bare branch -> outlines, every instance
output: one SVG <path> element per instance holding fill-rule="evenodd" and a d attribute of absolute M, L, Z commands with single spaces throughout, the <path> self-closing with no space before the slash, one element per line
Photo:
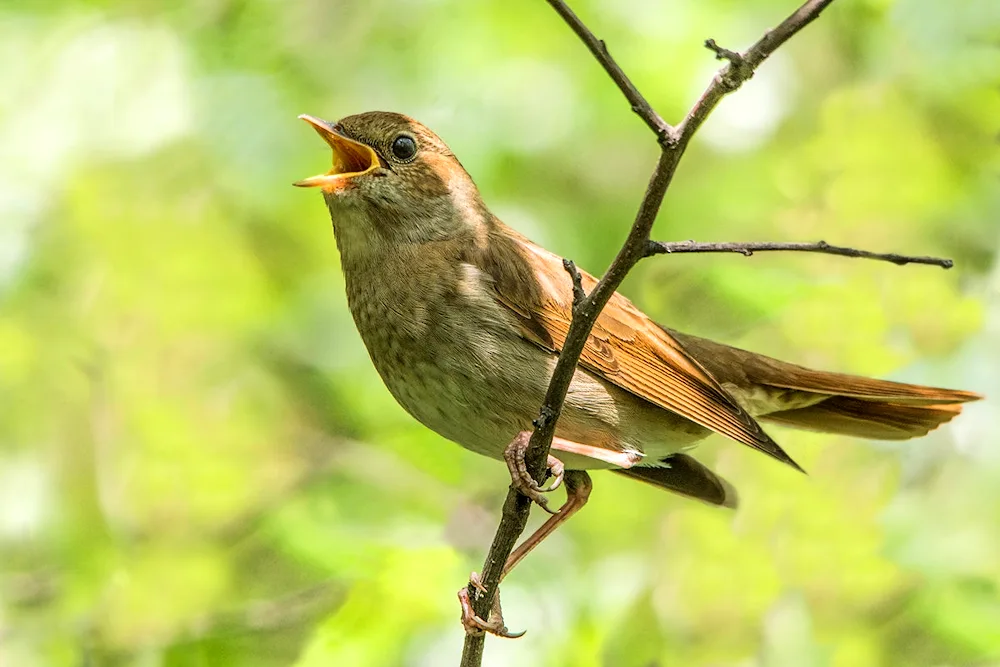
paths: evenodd
<path fill-rule="evenodd" d="M 911 256 L 892 253 L 877 253 L 850 247 L 834 246 L 822 241 L 811 243 L 791 242 L 787 243 L 759 242 L 735 243 L 731 242 L 717 243 L 699 243 L 694 241 L 666 242 L 650 240 L 647 244 L 646 257 L 661 254 L 704 253 L 738 253 L 748 257 L 757 252 L 786 251 L 818 253 L 884 261 L 898 265 L 919 264 L 938 266 L 947 270 L 953 267 L 952 259 L 925 256 Z"/>
<path fill-rule="evenodd" d="M 759 65 L 779 47 L 800 30 L 813 21 L 834 0 L 807 0 L 803 5 L 775 28 L 766 32 L 763 37 L 744 53 L 740 54 L 718 46 L 714 40 L 706 40 L 705 46 L 714 51 L 717 58 L 730 60 L 729 64 L 715 75 L 711 83 L 680 124 L 674 128 L 671 139 L 682 151 L 690 139 L 723 97 L 739 88 L 745 81 L 751 78 Z"/>
<path fill-rule="evenodd" d="M 716 53 L 716 60 L 728 60 L 739 68 L 744 62 L 743 56 L 740 53 L 732 51 L 718 45 L 714 39 L 707 39 L 705 42 L 705 47 Z"/>
<path fill-rule="evenodd" d="M 567 5 L 563 0 L 546 0 L 583 42 L 619 88 L 629 102 L 634 113 L 636 113 L 659 138 L 667 138 L 673 130 L 651 106 L 612 57 L 604 41 L 597 38 Z"/>
<path fill-rule="evenodd" d="M 743 53 L 727 50 L 709 39 L 705 45 L 729 63 L 718 73 L 681 123 L 673 128 L 659 116 L 611 57 L 606 47 L 561 0 L 546 0 L 585 44 L 629 101 L 633 109 L 657 136 L 662 150 L 626 240 L 606 273 L 588 295 L 584 295 L 579 273 L 571 261 L 563 264 L 573 279 L 574 306 L 572 322 L 561 351 L 530 439 L 526 459 L 528 471 L 539 484 L 543 481 L 548 453 L 559 417 L 581 353 L 600 312 L 636 263 L 651 254 L 693 252 L 738 252 L 747 255 L 757 251 L 796 250 L 884 260 L 896 263 L 923 263 L 949 267 L 951 260 L 884 254 L 832 246 L 822 242 L 810 244 L 781 244 L 769 243 L 735 244 L 659 243 L 650 240 L 650 232 L 663 198 L 690 139 L 723 97 L 741 86 L 770 54 L 818 16 L 833 0 L 807 0 L 800 8 Z M 527 522 L 531 501 L 511 486 L 504 504 L 502 517 L 479 579 L 486 592 L 480 596 L 471 584 L 467 590 L 475 613 L 482 618 L 488 618 L 505 563 Z M 468 634 L 465 639 L 461 667 L 477 667 L 481 665 L 485 636 Z"/>

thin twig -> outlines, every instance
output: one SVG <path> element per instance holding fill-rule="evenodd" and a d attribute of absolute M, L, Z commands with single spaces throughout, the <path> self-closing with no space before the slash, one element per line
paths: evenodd
<path fill-rule="evenodd" d="M 732 51 L 718 45 L 714 39 L 707 39 L 704 43 L 705 47 L 716 53 L 716 60 L 727 60 L 736 65 L 739 66 L 744 62 L 743 57 L 740 53 Z"/>
<path fill-rule="evenodd" d="M 612 57 L 604 41 L 596 37 L 570 8 L 561 0 L 547 0 L 556 11 L 583 42 L 619 88 L 629 102 L 634 113 L 636 113 L 658 137 L 667 138 L 673 130 L 652 107 Z"/>
<path fill-rule="evenodd" d="M 774 29 L 770 30 L 748 50 L 740 55 L 718 46 L 713 40 L 706 40 L 706 47 L 714 51 L 717 55 L 729 60 L 729 64 L 717 73 L 705 91 L 680 124 L 674 127 L 671 140 L 677 143 L 682 150 L 693 135 L 724 96 L 736 90 L 751 77 L 759 65 L 772 53 L 806 25 L 814 20 L 834 0 L 808 0 L 800 8 Z"/>
<path fill-rule="evenodd" d="M 657 136 L 662 150 L 627 238 L 607 272 L 588 295 L 581 298 L 575 283 L 573 318 L 532 433 L 526 459 L 528 469 L 536 481 L 542 482 L 549 450 L 559 415 L 588 336 L 602 309 L 634 265 L 649 254 L 650 231 L 677 166 L 690 139 L 721 99 L 751 77 L 758 66 L 777 48 L 814 19 L 833 0 L 809 0 L 744 53 L 738 55 L 711 42 L 708 46 L 730 62 L 715 77 L 680 125 L 672 127 L 662 120 L 611 57 L 604 43 L 595 37 L 562 0 L 547 0 L 584 43 L 618 86 L 632 107 Z M 504 564 L 526 524 L 531 502 L 511 486 L 506 499 L 502 517 L 479 579 L 487 592 L 477 597 L 474 587 L 468 589 L 476 615 L 487 619 L 500 580 Z M 481 666 L 485 635 L 466 635 L 461 667 Z M 692 252 L 690 245 L 677 252 Z M 573 276 L 572 264 L 565 266 Z"/>
<path fill-rule="evenodd" d="M 586 297 L 586 293 L 582 285 L 582 276 L 579 270 L 573 261 L 568 259 L 563 259 L 563 265 L 565 270 L 570 274 L 573 286 L 573 310 L 576 311 Z"/>
<path fill-rule="evenodd" d="M 736 253 L 750 257 L 756 252 L 785 251 L 818 253 L 890 262 L 897 265 L 918 264 L 938 266 L 945 269 L 954 267 L 951 259 L 928 256 L 911 256 L 892 253 L 878 253 L 849 247 L 833 246 L 822 240 L 814 243 L 792 242 L 787 243 L 773 242 L 746 242 L 702 243 L 691 241 L 673 242 L 651 241 L 647 242 L 646 257 L 661 254 L 704 253 Z"/>

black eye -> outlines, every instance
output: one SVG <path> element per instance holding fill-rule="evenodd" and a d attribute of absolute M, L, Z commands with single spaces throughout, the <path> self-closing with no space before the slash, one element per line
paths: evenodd
<path fill-rule="evenodd" d="M 391 146 L 392 153 L 398 160 L 410 160 L 415 154 L 417 149 L 415 140 L 411 136 L 403 134 L 396 137 Z"/>

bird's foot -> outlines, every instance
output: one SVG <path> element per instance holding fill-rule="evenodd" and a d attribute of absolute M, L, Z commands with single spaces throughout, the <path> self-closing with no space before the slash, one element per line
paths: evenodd
<path fill-rule="evenodd" d="M 504 458 L 509 469 L 513 485 L 520 493 L 535 502 L 543 509 L 551 514 L 557 513 L 548 507 L 548 500 L 543 494 L 552 492 L 560 486 L 564 477 L 564 465 L 560 460 L 549 454 L 547 462 L 547 471 L 549 476 L 553 477 L 553 483 L 547 487 L 543 487 L 534 480 L 526 468 L 525 457 L 530 441 L 531 431 L 521 431 L 504 451 Z"/>
<path fill-rule="evenodd" d="M 499 591 L 496 593 L 489 616 L 489 620 L 484 620 L 473 611 L 469 593 L 469 587 L 464 587 L 458 591 L 462 612 L 461 621 L 466 633 L 470 635 L 480 635 L 487 632 L 503 638 L 518 638 L 524 635 L 525 631 L 518 633 L 510 633 L 504 623 L 500 602 Z M 469 579 L 471 587 L 475 589 L 477 597 L 487 592 L 477 573 L 472 571 Z"/>

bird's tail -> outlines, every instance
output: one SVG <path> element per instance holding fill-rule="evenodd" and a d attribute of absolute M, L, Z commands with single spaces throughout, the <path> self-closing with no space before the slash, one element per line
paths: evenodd
<path fill-rule="evenodd" d="M 758 418 L 791 427 L 882 440 L 904 440 L 924 435 L 958 415 L 963 403 L 981 399 L 980 395 L 972 392 L 924 386 L 814 370 L 692 336 L 674 333 L 686 349 L 739 400 L 748 403 L 748 410 Z"/>
<path fill-rule="evenodd" d="M 860 399 L 847 396 L 830 396 L 811 406 L 762 415 L 761 419 L 796 428 L 881 440 L 904 440 L 921 436 L 949 421 L 961 412 L 962 406 L 957 403 L 929 404 L 907 404 L 886 400 Z"/>

